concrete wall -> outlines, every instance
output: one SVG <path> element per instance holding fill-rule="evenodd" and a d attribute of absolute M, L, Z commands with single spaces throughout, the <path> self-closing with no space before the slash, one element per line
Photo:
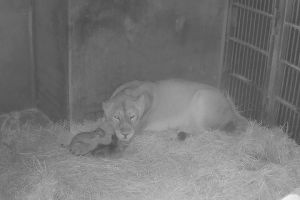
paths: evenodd
<path fill-rule="evenodd" d="M 0 95 L 0 114 L 14 110 L 22 109 L 32 105 L 32 75 L 29 33 L 29 1 L 17 0 L 0 0 Z"/>
<path fill-rule="evenodd" d="M 72 120 L 80 120 L 101 112 L 101 102 L 110 96 L 113 90 L 120 84 L 133 79 L 144 80 L 154 80 L 166 78 L 184 78 L 217 85 L 219 77 L 222 47 L 222 38 L 224 34 L 225 10 L 227 1 L 219 0 L 125 0 L 91 0 L 87 1 L 71 0 L 70 5 L 71 45 L 71 92 Z"/>
<path fill-rule="evenodd" d="M 34 26 L 33 30 L 34 34 L 34 50 L 35 59 L 36 103 L 37 107 L 50 117 L 51 119 L 55 121 L 68 118 L 67 114 L 68 110 L 68 52 L 68 0 L 35 0 L 33 5 L 34 17 Z"/>

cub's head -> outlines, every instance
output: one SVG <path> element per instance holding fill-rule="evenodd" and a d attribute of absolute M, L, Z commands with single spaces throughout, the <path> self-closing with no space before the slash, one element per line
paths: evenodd
<path fill-rule="evenodd" d="M 136 129 L 139 124 L 144 113 L 145 107 L 145 96 L 143 95 L 137 98 L 127 95 L 117 97 L 113 98 L 102 104 L 104 112 L 104 115 L 107 121 L 111 123 L 117 136 L 119 140 L 124 141 L 129 141 L 135 134 Z"/>

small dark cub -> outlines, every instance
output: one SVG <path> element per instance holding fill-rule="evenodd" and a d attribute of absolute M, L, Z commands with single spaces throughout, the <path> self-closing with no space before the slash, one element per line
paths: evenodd
<path fill-rule="evenodd" d="M 182 131 L 178 133 L 177 136 L 178 140 L 183 141 L 187 138 L 188 134 L 185 132 Z"/>

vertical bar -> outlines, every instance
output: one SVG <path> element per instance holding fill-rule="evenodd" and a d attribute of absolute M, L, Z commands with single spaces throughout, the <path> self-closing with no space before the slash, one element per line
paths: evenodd
<path fill-rule="evenodd" d="M 251 19 L 250 23 L 250 27 L 249 30 L 250 28 L 249 33 L 250 37 L 249 38 L 249 43 L 253 45 L 254 45 L 253 40 L 253 32 L 254 26 L 253 26 L 255 23 L 254 19 L 255 15 L 254 11 L 253 13 L 252 11 L 251 14 L 250 19 Z"/>
<path fill-rule="evenodd" d="M 278 102 L 276 102 L 278 110 L 277 112 L 276 119 L 276 124 L 279 125 L 281 124 L 282 110 L 281 104 Z"/>
<path fill-rule="evenodd" d="M 287 83 L 286 78 L 285 78 L 287 75 L 287 69 L 284 63 L 283 66 L 283 79 L 281 87 L 281 91 L 280 94 L 283 99 L 284 99 L 285 93 L 286 93 L 285 90 Z"/>
<path fill-rule="evenodd" d="M 249 21 L 250 17 L 249 17 L 252 11 L 247 11 L 246 9 L 246 16 L 245 31 L 245 41 L 250 44 L 249 36 L 249 32 L 250 20 Z"/>
<path fill-rule="evenodd" d="M 258 20 L 259 18 L 258 23 L 258 27 L 257 38 L 257 42 L 256 46 L 261 49 L 261 34 L 263 27 L 261 25 L 262 20 L 262 16 L 259 12 L 257 15 L 258 15 Z"/>
<path fill-rule="evenodd" d="M 297 86 L 296 84 L 296 80 L 298 73 L 299 72 L 293 69 L 293 71 L 294 71 L 296 72 L 292 73 L 292 78 L 291 76 L 292 82 L 291 93 L 289 97 L 290 97 L 290 101 L 294 106 L 295 104 L 295 95 Z"/>
<path fill-rule="evenodd" d="M 287 56 L 287 61 L 290 62 L 291 62 L 291 48 L 292 44 L 291 46 L 293 38 L 293 34 L 292 27 L 291 26 L 287 26 L 289 27 L 289 33 L 288 38 L 289 36 L 288 43 L 288 47 L 287 51 L 288 49 Z"/>
<path fill-rule="evenodd" d="M 264 67 L 264 63 L 265 55 L 261 54 L 260 54 L 259 58 L 259 62 L 258 75 L 258 83 L 256 83 L 260 86 L 259 87 L 263 88 L 261 84 L 263 77 L 262 71 L 265 66 Z"/>
<path fill-rule="evenodd" d="M 296 125 L 297 123 L 296 134 L 296 138 L 295 138 L 298 144 L 300 144 L 300 115 L 298 112 L 297 115 L 297 121 Z"/>
<path fill-rule="evenodd" d="M 299 42 L 300 34 L 300 28 L 299 30 L 295 29 L 294 28 L 295 34 L 295 40 L 293 41 L 295 44 L 293 49 L 294 53 L 293 58 L 293 64 L 297 66 L 299 57 L 300 57 L 300 52 L 297 51 L 300 50 L 300 45 L 299 47 L 300 40 Z"/>
<path fill-rule="evenodd" d="M 260 17 L 259 30 L 259 40 L 258 47 L 261 49 L 263 49 L 263 41 L 264 43 L 263 38 L 263 33 L 265 28 L 264 25 L 264 20 L 265 16 L 263 14 L 259 14 L 261 18 Z"/>
<path fill-rule="evenodd" d="M 300 13 L 299 14 L 300 10 L 300 1 L 298 0 L 297 3 L 298 5 L 297 6 L 296 19 L 295 24 L 299 26 L 300 24 L 300 15 L 299 17 Z"/>
<path fill-rule="evenodd" d="M 290 22 L 294 24 L 296 24 L 296 14 L 297 4 L 298 0 L 294 0 L 293 3 L 293 7 L 292 5 L 293 9 L 291 13 L 291 17 L 292 15 L 291 20 Z"/>
<path fill-rule="evenodd" d="M 236 57 L 238 53 L 237 53 L 239 50 L 238 46 L 239 47 L 237 43 L 233 42 L 233 43 L 235 47 L 235 51 L 233 59 L 233 64 L 232 62 L 233 68 L 233 73 L 235 73 L 236 69 L 236 64 L 237 66 L 236 61 L 237 58 Z M 233 83 L 233 87 L 231 89 L 232 93 L 235 99 L 236 95 L 235 97 L 236 91 L 236 85 L 235 87 Z M 233 82 L 234 77 L 231 76 L 229 77 L 232 81 Z"/>
<path fill-rule="evenodd" d="M 290 79 L 287 77 L 290 77 L 290 73 L 289 66 L 285 66 L 285 68 L 287 71 L 287 73 L 285 77 L 284 78 L 284 79 L 286 83 L 286 87 L 284 89 L 284 94 L 283 98 L 286 100 L 287 100 L 288 90 L 290 83 Z"/>
<path fill-rule="evenodd" d="M 241 37 L 241 32 L 243 20 L 241 19 L 243 19 L 242 16 L 242 10 L 239 6 L 237 9 L 239 10 L 239 15 L 240 13 L 238 20 L 239 18 L 238 28 L 237 26 L 238 31 L 237 29 L 237 34 L 236 38 L 240 39 Z"/>
<path fill-rule="evenodd" d="M 34 36 L 35 38 L 34 29 L 34 22 L 35 24 L 34 17 L 34 0 L 30 0 L 29 3 L 28 22 L 29 43 L 30 57 L 31 73 L 31 82 L 30 80 L 31 86 L 31 106 L 36 107 L 37 93 L 36 75 L 37 71 L 35 49 L 35 41 Z"/>
<path fill-rule="evenodd" d="M 292 132 L 293 132 L 293 136 L 291 137 L 296 138 L 297 131 L 296 133 L 297 127 L 297 117 L 298 113 L 295 111 L 293 111 L 293 116 L 292 117 L 293 123 L 292 121 L 293 126 L 292 129 L 293 127 Z"/>
<path fill-rule="evenodd" d="M 222 29 L 221 46 L 221 50 L 219 63 L 218 78 L 218 82 L 217 84 L 220 89 L 223 89 L 227 87 L 227 78 L 225 73 L 229 71 L 228 68 L 229 68 L 228 64 L 229 52 L 231 52 L 230 56 L 231 58 L 232 51 L 229 51 L 229 42 L 228 38 L 232 33 L 232 25 L 233 17 L 236 21 L 236 13 L 233 13 L 233 10 L 231 5 L 232 1 L 228 0 L 227 0 L 225 4 L 225 9 Z"/>
<path fill-rule="evenodd" d="M 261 7 L 263 8 L 261 9 L 262 11 L 267 12 L 266 7 L 267 0 L 263 0 L 262 2 L 263 2 Z"/>
<path fill-rule="evenodd" d="M 295 57 L 296 57 L 295 53 L 297 53 L 296 50 L 296 46 L 297 46 L 296 42 L 297 38 L 297 30 L 294 28 L 292 28 L 293 32 L 292 46 L 290 50 L 291 50 L 291 58 L 290 62 L 293 64 L 295 64 Z"/>
<path fill-rule="evenodd" d="M 297 80 L 297 85 L 296 83 L 297 87 L 297 91 L 295 92 L 297 96 L 295 98 L 295 105 L 298 107 L 300 107 L 300 85 L 299 87 L 300 83 L 300 73 L 298 73 Z"/>
<path fill-rule="evenodd" d="M 300 70 L 300 64 L 299 66 L 300 62 L 300 56 L 298 54 L 300 51 L 300 26 L 298 30 L 297 29 L 298 36 L 296 42 L 297 45 L 295 46 L 297 46 L 295 50 L 295 62 L 294 60 L 295 65 L 299 67 Z"/>
<path fill-rule="evenodd" d="M 284 110 L 283 120 L 285 121 L 284 125 L 285 127 L 285 131 L 288 132 L 288 128 L 289 124 L 287 120 L 287 108 L 284 104 L 283 106 Z"/>

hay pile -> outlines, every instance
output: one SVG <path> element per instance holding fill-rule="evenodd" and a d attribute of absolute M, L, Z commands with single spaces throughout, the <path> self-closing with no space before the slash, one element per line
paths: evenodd
<path fill-rule="evenodd" d="M 120 155 L 109 157 L 75 157 L 61 147 L 59 139 L 63 135 L 70 134 L 61 126 L 50 123 L 42 128 L 34 126 L 22 126 L 13 131 L 3 125 L 1 130 L 2 140 L 0 163 L 0 199 L 22 199 L 35 200 L 40 199 L 71 200 L 75 199 L 146 200 L 182 200 L 205 199 L 212 200 L 216 199 L 229 200 L 257 199 L 272 200 L 281 198 L 300 185 L 300 147 L 291 140 L 279 129 L 267 129 L 257 124 L 253 123 L 246 132 L 239 136 L 230 136 L 218 131 L 209 131 L 201 133 L 197 136 L 189 137 L 184 141 L 178 141 L 175 134 L 171 132 L 154 133 L 150 132 L 136 136 L 128 148 Z M 10 140 L 7 139 L 10 134 Z"/>

